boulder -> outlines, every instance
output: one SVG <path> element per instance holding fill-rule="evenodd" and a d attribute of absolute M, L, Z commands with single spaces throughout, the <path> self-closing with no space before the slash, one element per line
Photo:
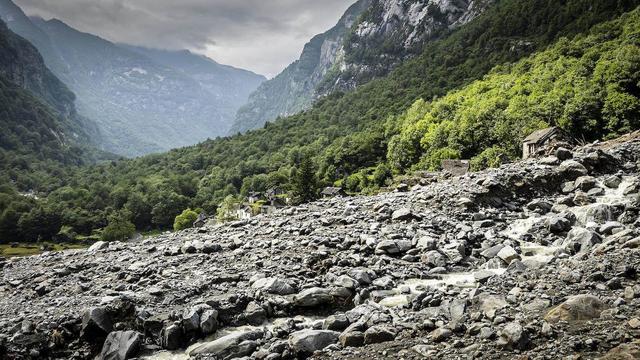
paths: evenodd
<path fill-rule="evenodd" d="M 109 242 L 99 241 L 95 243 L 88 248 L 88 251 L 93 252 L 103 250 L 109 247 Z"/>
<path fill-rule="evenodd" d="M 433 251 L 428 251 L 427 253 L 423 254 L 421 258 L 422 262 L 433 267 L 445 267 L 447 264 L 447 257 L 436 250 L 431 250 Z"/>
<path fill-rule="evenodd" d="M 516 251 L 510 246 L 506 246 L 499 251 L 497 255 L 498 258 L 502 259 L 505 263 L 509 264 L 514 260 L 516 260 L 520 258 L 520 257 Z"/>
<path fill-rule="evenodd" d="M 513 322 L 506 325 L 499 333 L 498 344 L 506 348 L 511 349 L 525 349 L 529 342 L 529 338 L 527 333 L 523 327 L 517 322 Z"/>
<path fill-rule="evenodd" d="M 99 307 L 94 307 L 85 311 L 82 318 L 82 328 L 81 333 L 83 337 L 89 340 L 99 339 L 99 338 L 103 339 L 112 331 L 113 327 L 110 317 L 106 309 Z"/>
<path fill-rule="evenodd" d="M 190 333 L 199 331 L 200 325 L 200 317 L 196 308 L 190 309 L 185 309 L 182 315 L 182 325 L 184 332 Z"/>
<path fill-rule="evenodd" d="M 358 347 L 363 346 L 365 341 L 364 338 L 365 336 L 363 332 L 359 331 L 346 331 L 339 335 L 339 340 L 342 346 L 347 347 Z"/>
<path fill-rule="evenodd" d="M 574 227 L 567 235 L 563 242 L 562 241 L 562 246 L 568 251 L 573 254 L 586 254 L 590 252 L 594 246 L 602 241 L 601 237 L 596 233 L 590 230 L 585 229 L 580 227 Z"/>
<path fill-rule="evenodd" d="M 588 175 L 588 171 L 585 166 L 578 162 L 574 160 L 567 160 L 563 162 L 558 166 L 558 172 L 564 177 L 569 180 L 573 180 L 581 176 Z"/>
<path fill-rule="evenodd" d="M 200 328 L 202 332 L 206 335 L 215 333 L 217 330 L 219 325 L 218 320 L 218 311 L 210 309 L 204 311 L 200 317 Z"/>
<path fill-rule="evenodd" d="M 326 318 L 323 323 L 323 329 L 326 330 L 341 331 L 345 329 L 349 326 L 350 322 L 345 314 L 335 314 L 337 315 L 332 315 Z"/>
<path fill-rule="evenodd" d="M 597 360 L 633 360 L 640 359 L 640 339 L 630 343 L 620 345 L 612 349 L 603 356 Z"/>
<path fill-rule="evenodd" d="M 268 293 L 279 295 L 289 295 L 295 293 L 295 290 L 290 284 L 283 280 L 278 278 L 271 277 L 269 278 L 264 278 L 256 280 L 251 286 L 256 289 L 261 289 Z"/>
<path fill-rule="evenodd" d="M 547 322 L 554 323 L 561 321 L 573 321 L 588 320 L 598 318 L 602 312 L 606 307 L 604 303 L 598 298 L 592 295 L 583 294 L 570 297 L 563 303 L 549 311 L 544 318 Z"/>
<path fill-rule="evenodd" d="M 539 200 L 534 200 L 527 204 L 527 209 L 538 212 L 538 213 L 545 214 L 551 211 L 553 204 L 549 202 L 542 200 L 537 199 Z"/>
<path fill-rule="evenodd" d="M 247 306 L 244 312 L 244 316 L 247 322 L 248 323 L 255 326 L 261 325 L 265 321 L 267 316 L 266 312 L 261 305 L 254 301 L 251 301 Z"/>
<path fill-rule="evenodd" d="M 555 152 L 555 157 L 560 160 L 562 161 L 571 159 L 572 157 L 573 159 L 573 154 L 571 151 L 571 150 L 561 147 L 559 147 Z"/>
<path fill-rule="evenodd" d="M 432 331 L 430 334 L 432 341 L 436 342 L 440 342 L 448 339 L 454 334 L 451 330 L 447 328 L 442 327 Z"/>
<path fill-rule="evenodd" d="M 142 336 L 140 333 L 133 331 L 119 331 L 115 332 L 111 332 L 107 337 L 105 341 L 100 355 L 98 360 L 125 360 L 133 358 L 137 353 L 140 347 L 142 340 Z"/>
<path fill-rule="evenodd" d="M 182 327 L 175 325 L 170 325 L 170 326 L 163 328 L 160 335 L 161 341 L 161 345 L 164 349 L 171 350 L 175 350 L 179 349 L 182 345 L 183 339 L 183 334 Z"/>
<path fill-rule="evenodd" d="M 333 302 L 333 297 L 331 293 L 330 289 L 314 287 L 304 290 L 296 295 L 295 294 L 294 301 L 295 305 L 302 307 L 314 307 L 329 304 Z"/>
<path fill-rule="evenodd" d="M 411 220 L 416 217 L 411 210 L 412 209 L 406 208 L 403 208 L 396 210 L 393 212 L 391 217 L 393 221 L 406 221 Z"/>
<path fill-rule="evenodd" d="M 256 349 L 258 345 L 257 340 L 263 337 L 264 333 L 261 331 L 258 330 L 252 331 L 231 334 L 201 345 L 190 351 L 188 355 L 192 357 L 202 355 L 204 355 L 218 359 L 231 359 L 251 355 Z"/>
<path fill-rule="evenodd" d="M 394 340 L 397 334 L 397 330 L 391 326 L 377 325 L 366 330 L 364 334 L 364 340 L 365 344 L 372 344 L 385 342 Z"/>
<path fill-rule="evenodd" d="M 324 349 L 324 348 L 337 342 L 340 335 L 338 332 L 327 330 L 315 330 L 308 329 L 304 330 L 298 331 L 290 335 L 289 339 L 289 343 L 294 352 L 300 356 L 309 355 L 318 350 Z"/>

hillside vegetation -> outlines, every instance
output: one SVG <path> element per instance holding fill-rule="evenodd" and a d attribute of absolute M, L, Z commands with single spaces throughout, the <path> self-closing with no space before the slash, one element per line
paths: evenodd
<path fill-rule="evenodd" d="M 385 78 L 374 81 L 351 93 L 335 93 L 319 101 L 311 110 L 275 122 L 245 135 L 207 141 L 199 145 L 141 158 L 80 169 L 67 180 L 67 185 L 50 192 L 37 206 L 23 211 L 19 218 L 31 219 L 45 213 L 51 224 L 47 231 L 35 232 L 24 227 L 18 229 L 24 239 L 48 238 L 63 225 L 83 234 L 105 227 L 109 216 L 115 214 L 129 218 L 139 229 L 172 227 L 176 215 L 188 208 L 201 208 L 212 214 L 224 197 L 278 186 L 288 187 L 292 171 L 306 154 L 314 154 L 318 176 L 323 184 L 341 183 L 351 190 L 367 190 L 384 184 L 394 168 L 398 173 L 413 168 L 433 168 L 443 157 L 470 157 L 483 154 L 475 163 L 490 165 L 495 153 L 503 152 L 513 157 L 518 156 L 517 144 L 529 130 L 550 124 L 558 124 L 586 138 L 598 138 L 637 127 L 637 34 L 633 29 L 640 28 L 637 11 L 615 21 L 596 27 L 591 35 L 583 35 L 596 24 L 613 19 L 638 6 L 639 1 L 546 1 L 502 0 L 476 19 L 445 38 L 428 45 L 420 56 L 404 64 Z"/>

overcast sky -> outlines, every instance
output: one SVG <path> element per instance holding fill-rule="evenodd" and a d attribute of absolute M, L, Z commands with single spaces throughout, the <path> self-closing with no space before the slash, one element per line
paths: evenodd
<path fill-rule="evenodd" d="M 94 34 L 115 42 L 169 49 L 188 49 L 205 54 L 219 62 L 251 70 L 269 77 L 276 75 L 290 63 L 298 58 L 303 46 L 312 36 L 325 31 L 335 25 L 344 11 L 356 0 L 14 0 L 29 15 L 39 15 L 46 19 L 57 18 L 77 29 Z"/>

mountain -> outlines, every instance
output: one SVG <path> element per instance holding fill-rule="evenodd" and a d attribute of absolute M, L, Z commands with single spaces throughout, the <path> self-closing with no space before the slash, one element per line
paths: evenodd
<path fill-rule="evenodd" d="M 163 66 L 177 70 L 188 77 L 197 81 L 202 88 L 209 92 L 215 102 L 225 108 L 225 112 L 235 114 L 238 108 L 245 104 L 249 96 L 266 78 L 249 71 L 218 63 L 213 60 L 202 55 L 195 54 L 187 50 L 174 51 L 155 49 L 119 44 L 119 46 L 142 55 Z"/>
<path fill-rule="evenodd" d="M 157 51 L 118 45 L 96 36 L 78 31 L 55 19 L 46 21 L 39 18 L 29 18 L 9 0 L 1 0 L 0 9 L 10 28 L 36 45 L 41 52 L 47 65 L 76 94 L 79 112 L 97 122 L 103 135 L 102 149 L 126 156 L 135 156 L 192 144 L 228 133 L 235 112 L 264 78 L 249 72 L 222 65 L 187 52 Z M 226 81 L 233 86 L 223 89 L 215 81 Z"/>
<path fill-rule="evenodd" d="M 361 0 L 349 8 L 336 26 L 327 32 L 313 38 L 305 47 L 300 58 L 272 80 L 265 82 L 250 96 L 249 103 L 238 111 L 231 133 L 236 133 L 259 128 L 266 122 L 281 116 L 288 116 L 309 108 L 314 101 L 335 91 L 350 91 L 376 77 L 383 76 L 408 58 L 420 53 L 427 42 L 440 37 L 452 30 L 467 23 L 479 15 L 494 0 Z"/>
<path fill-rule="evenodd" d="M 75 96 L 45 65 L 44 61 L 36 48 L 27 41 L 9 30 L 4 22 L 0 21 L 0 129 L 0 157 L 0 185 L 10 184 L 21 190 L 36 190 L 40 182 L 38 177 L 48 177 L 63 166 L 90 164 L 99 158 L 110 158 L 92 148 L 92 140 L 100 137 L 95 124 L 77 114 L 74 103 Z"/>
<path fill-rule="evenodd" d="M 239 109 L 230 132 L 232 134 L 262 127 L 267 122 L 275 119 L 280 116 L 286 116 L 294 114 L 307 108 L 313 103 L 316 87 L 343 55 L 342 44 L 345 36 L 360 15 L 370 4 L 372 0 L 360 0 L 348 9 L 336 25 L 325 33 L 316 36 L 305 45 L 300 58 L 275 77 L 265 82 L 251 95 L 247 104 Z"/>

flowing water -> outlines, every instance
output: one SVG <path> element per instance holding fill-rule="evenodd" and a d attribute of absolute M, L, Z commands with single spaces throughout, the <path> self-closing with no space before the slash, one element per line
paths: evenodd
<path fill-rule="evenodd" d="M 149 355 L 140 357 L 143 360 L 185 360 L 190 359 L 189 353 L 195 349 L 203 345 L 229 335 L 242 333 L 259 330 L 270 331 L 277 327 L 285 324 L 291 320 L 295 321 L 300 327 L 311 327 L 315 322 L 324 320 L 324 317 L 315 317 L 298 316 L 290 318 L 281 318 L 270 320 L 259 326 L 255 326 L 247 325 L 235 327 L 226 327 L 219 330 L 214 334 L 190 346 L 186 350 L 174 351 L 162 351 Z"/>

